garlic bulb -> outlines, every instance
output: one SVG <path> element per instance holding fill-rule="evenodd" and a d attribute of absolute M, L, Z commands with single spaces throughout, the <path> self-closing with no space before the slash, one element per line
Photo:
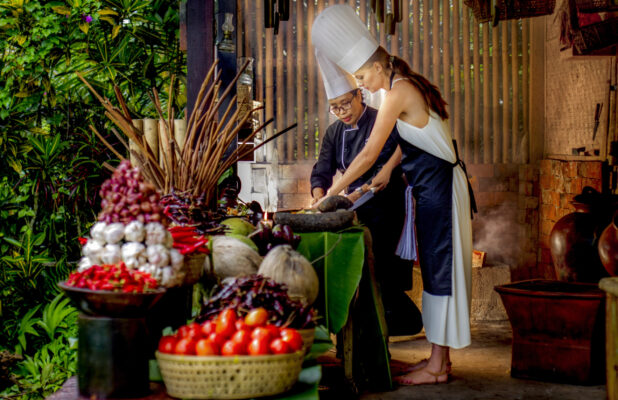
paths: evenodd
<path fill-rule="evenodd" d="M 104 264 L 115 264 L 122 261 L 121 247 L 116 244 L 107 244 L 103 249 L 101 253 L 101 262 Z"/>
<path fill-rule="evenodd" d="M 77 270 L 78 272 L 82 272 L 91 267 L 96 264 L 92 262 L 89 257 L 82 257 L 79 262 L 78 265 Z"/>
<path fill-rule="evenodd" d="M 146 232 L 146 245 L 165 244 L 167 235 L 171 233 L 161 224 L 156 222 L 152 222 L 147 224 L 146 224 L 145 228 Z"/>
<path fill-rule="evenodd" d="M 135 220 L 126 225 L 124 232 L 125 240 L 131 242 L 142 242 L 144 239 L 146 234 L 144 225 L 142 222 Z"/>
<path fill-rule="evenodd" d="M 169 254 L 168 250 L 161 244 L 155 244 L 149 245 L 146 249 L 146 254 L 148 258 L 148 262 L 158 267 L 163 267 L 169 265 L 170 261 Z"/>
<path fill-rule="evenodd" d="M 100 263 L 101 259 L 101 254 L 104 248 L 98 241 L 94 240 L 88 240 L 86 244 L 82 248 L 82 255 L 89 258 L 92 264 Z"/>
<path fill-rule="evenodd" d="M 144 252 L 146 248 L 143 243 L 135 242 L 127 242 L 122 245 L 121 251 L 122 249 L 122 258 L 126 264 L 126 259 L 131 258 L 137 258 L 141 256 Z"/>
<path fill-rule="evenodd" d="M 119 242 L 123 239 L 124 235 L 124 231 L 125 227 L 123 223 L 112 223 L 107 226 L 104 231 L 105 242 L 109 244 L 115 244 Z"/>
<path fill-rule="evenodd" d="M 104 244 L 105 244 L 105 237 L 104 233 L 107 226 L 108 225 L 104 222 L 97 222 L 92 226 L 90 230 L 90 234 L 91 238 L 95 240 Z"/>

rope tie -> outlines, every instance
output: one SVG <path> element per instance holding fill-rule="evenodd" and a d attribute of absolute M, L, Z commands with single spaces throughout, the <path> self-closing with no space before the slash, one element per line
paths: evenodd
<path fill-rule="evenodd" d="M 395 254 L 405 260 L 416 260 L 417 256 L 416 239 L 415 235 L 414 222 L 415 214 L 412 191 L 413 187 L 408 185 L 405 192 L 405 202 L 406 216 L 400 239 Z"/>

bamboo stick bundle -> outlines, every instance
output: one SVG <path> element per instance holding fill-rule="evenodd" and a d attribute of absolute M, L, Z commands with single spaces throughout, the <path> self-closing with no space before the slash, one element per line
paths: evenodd
<path fill-rule="evenodd" d="M 170 87 L 168 106 L 165 114 L 161 105 L 157 91 L 153 89 L 152 100 L 159 116 L 159 149 L 151 147 L 139 125 L 134 123 L 119 88 L 114 90 L 119 104 L 119 108 L 112 105 L 109 100 L 100 96 L 81 74 L 76 73 L 106 110 L 105 115 L 131 140 L 131 149 L 124 140 L 120 140 L 127 152 L 133 156 L 145 177 L 165 194 L 176 193 L 184 193 L 187 198 L 199 199 L 202 204 L 210 204 L 217 189 L 218 180 L 228 168 L 246 153 L 247 149 L 237 145 L 229 154 L 225 155 L 235 141 L 239 130 L 255 112 L 264 107 L 257 107 L 246 113 L 241 118 L 239 110 L 232 112 L 236 97 L 232 92 L 240 75 L 248 65 L 248 60 L 241 68 L 236 76 L 220 95 L 221 84 L 219 78 L 215 78 L 215 62 L 203 82 L 197 97 L 196 104 L 190 116 L 181 140 L 177 140 L 178 125 L 175 121 L 172 98 L 173 78 Z M 125 159 L 92 125 L 92 130 L 107 147 L 120 159 Z M 245 138 L 245 143 L 251 140 L 263 129 L 271 123 L 272 119 L 255 129 Z M 218 111 L 227 96 L 233 96 L 222 116 Z M 115 134 L 121 139 L 120 135 L 114 130 Z M 157 162 L 157 154 L 160 158 Z"/>

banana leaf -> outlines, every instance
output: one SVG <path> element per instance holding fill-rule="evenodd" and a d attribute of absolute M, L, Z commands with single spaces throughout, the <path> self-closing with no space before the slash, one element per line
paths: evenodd
<path fill-rule="evenodd" d="M 330 333 L 338 333 L 345 324 L 348 318 L 349 306 L 358 287 L 362 274 L 365 251 L 363 229 L 351 229 L 346 231 L 336 232 L 323 232 L 301 233 L 301 240 L 297 250 L 310 261 L 316 270 L 320 281 L 319 295 L 314 306 L 318 311 L 318 315 L 324 318 L 320 323 L 325 325 Z"/>

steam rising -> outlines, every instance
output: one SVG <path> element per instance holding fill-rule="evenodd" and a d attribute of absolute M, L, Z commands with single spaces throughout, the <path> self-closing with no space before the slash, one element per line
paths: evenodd
<path fill-rule="evenodd" d="M 512 268 L 518 264 L 519 254 L 521 250 L 519 243 L 519 234 L 521 226 L 517 222 L 516 206 L 511 204 L 503 204 L 486 211 L 482 214 L 477 214 L 473 220 L 474 240 L 474 249 L 486 252 L 487 256 L 486 262 L 489 264 L 503 263 L 508 265 Z"/>

